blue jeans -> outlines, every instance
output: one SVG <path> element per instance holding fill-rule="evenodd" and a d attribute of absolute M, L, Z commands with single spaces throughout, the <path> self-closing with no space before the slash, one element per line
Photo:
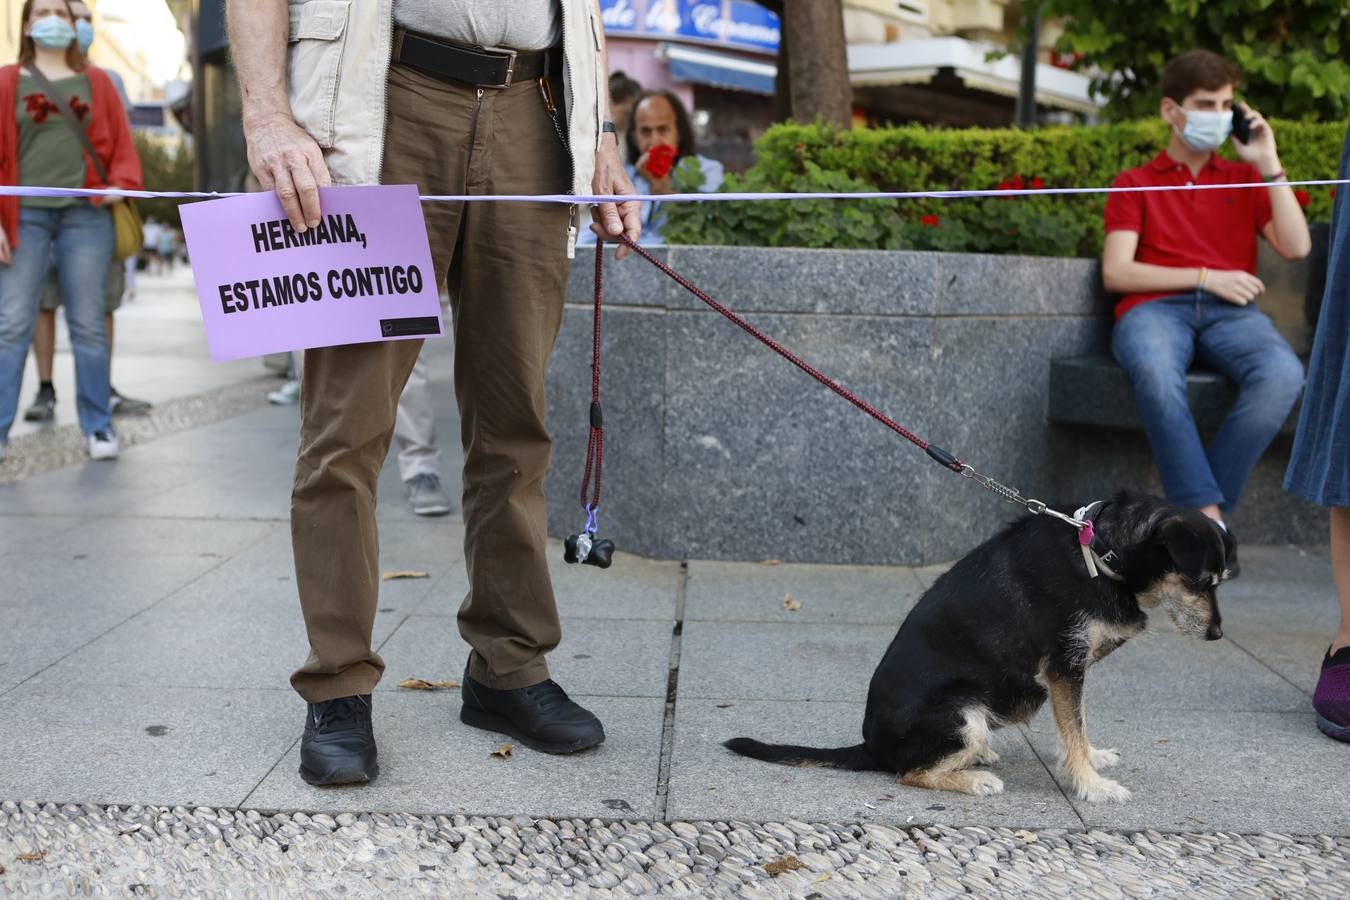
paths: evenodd
<path fill-rule="evenodd" d="M 112 430 L 109 397 L 110 360 L 106 324 L 106 282 L 114 246 L 114 235 L 110 212 L 82 203 L 60 208 L 21 208 L 18 245 L 8 266 L 0 265 L 0 442 L 6 441 L 17 411 L 21 383 L 49 264 L 55 263 L 75 362 L 78 420 L 84 434 Z"/>
<path fill-rule="evenodd" d="M 1235 306 L 1205 292 L 1153 300 L 1130 310 L 1115 326 L 1111 343 L 1114 356 L 1128 374 L 1168 500 L 1195 508 L 1217 503 L 1226 513 L 1234 507 L 1254 466 L 1286 420 L 1302 389 L 1304 374 L 1300 360 L 1276 330 L 1270 318 L 1253 306 Z M 1238 384 L 1238 400 L 1206 450 L 1203 445 L 1187 401 L 1186 372 L 1195 359 Z"/>

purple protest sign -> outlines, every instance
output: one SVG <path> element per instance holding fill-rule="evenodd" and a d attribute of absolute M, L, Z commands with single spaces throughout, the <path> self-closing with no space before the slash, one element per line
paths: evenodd
<path fill-rule="evenodd" d="M 321 190 L 322 224 L 301 234 L 292 229 L 274 192 L 261 192 L 179 207 L 211 355 L 218 361 L 310 348 L 377 341 L 441 336 L 440 303 L 418 191 L 414 184 L 325 188 Z"/>

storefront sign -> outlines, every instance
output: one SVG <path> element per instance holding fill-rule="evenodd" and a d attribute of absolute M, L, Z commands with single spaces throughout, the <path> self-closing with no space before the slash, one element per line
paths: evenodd
<path fill-rule="evenodd" d="M 777 53 L 781 32 L 778 17 L 751 0 L 600 0 L 606 34 L 613 36 L 628 36 L 699 43 L 771 53 Z"/>
<path fill-rule="evenodd" d="M 322 188 L 320 225 L 298 234 L 289 223 L 274 192 L 267 191 L 179 207 L 211 354 L 218 361 L 319 347 L 441 335 L 440 305 L 423 214 L 415 185 Z"/>

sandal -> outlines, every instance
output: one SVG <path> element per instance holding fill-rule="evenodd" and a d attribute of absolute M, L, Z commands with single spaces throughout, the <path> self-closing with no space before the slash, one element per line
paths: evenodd
<path fill-rule="evenodd" d="M 1319 729 L 1333 739 L 1350 742 L 1350 645 L 1324 657 L 1321 673 L 1313 698 L 1313 704 Z"/>

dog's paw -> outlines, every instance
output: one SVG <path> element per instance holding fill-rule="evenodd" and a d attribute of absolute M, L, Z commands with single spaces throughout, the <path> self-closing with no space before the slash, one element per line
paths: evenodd
<path fill-rule="evenodd" d="M 1114 749 L 1102 749 L 1092 748 L 1090 751 L 1090 761 L 1093 768 L 1098 769 L 1113 767 L 1120 763 L 1120 756 L 1118 751 Z"/>
<path fill-rule="evenodd" d="M 1131 793 L 1127 788 L 1113 780 L 1099 777 L 1091 780 L 1085 780 L 1078 785 L 1076 792 L 1079 799 L 1089 802 L 1113 802 L 1122 803 L 1128 801 L 1131 797 Z"/>
<path fill-rule="evenodd" d="M 997 752 L 990 747 L 986 746 L 975 756 L 975 763 L 978 765 L 993 765 L 999 763 L 1001 758 Z"/>
<path fill-rule="evenodd" d="M 987 796 L 1002 793 L 1004 789 L 1004 783 L 999 777 L 990 772 L 974 771 L 970 773 L 970 784 L 969 793 L 978 796 Z"/>

